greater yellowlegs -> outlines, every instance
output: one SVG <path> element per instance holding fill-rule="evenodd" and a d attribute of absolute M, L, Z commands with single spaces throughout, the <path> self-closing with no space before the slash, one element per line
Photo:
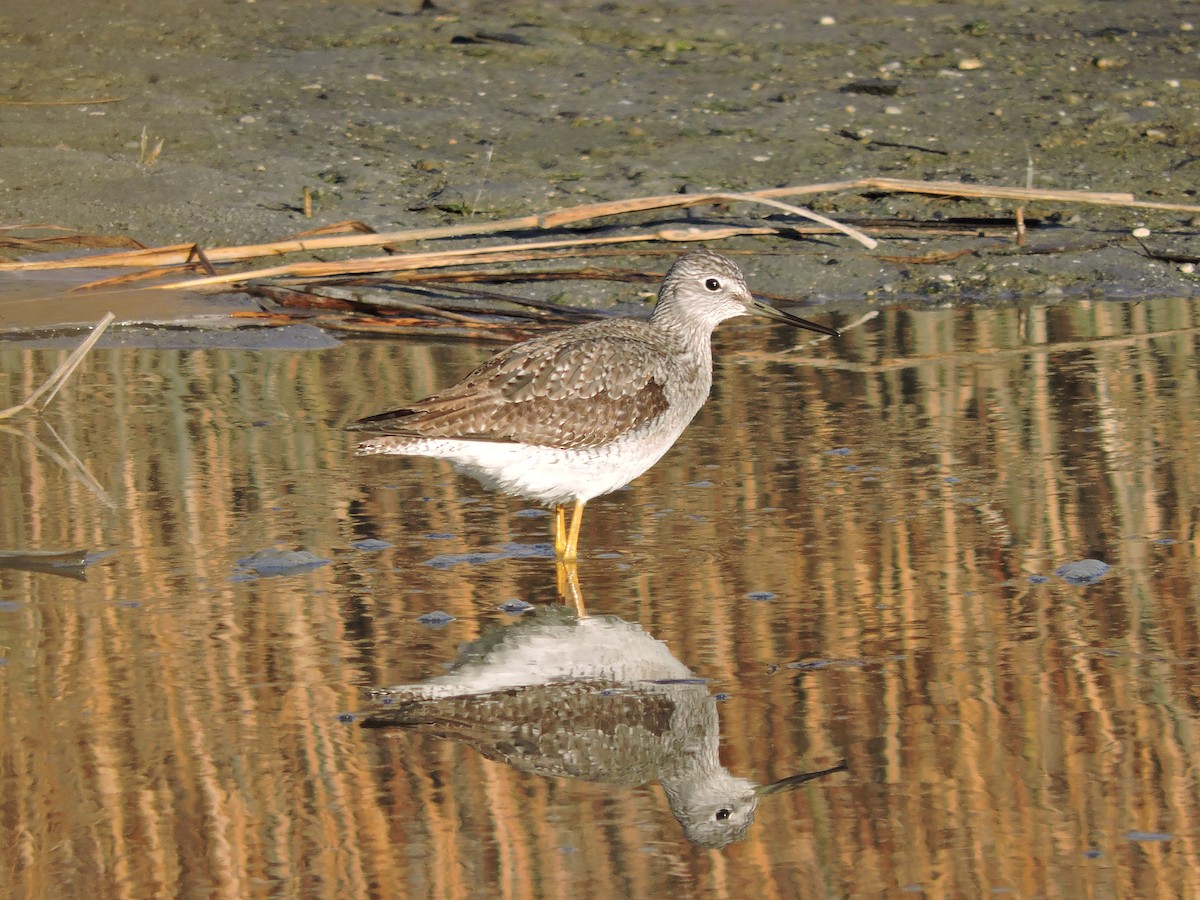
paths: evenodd
<path fill-rule="evenodd" d="M 706 401 L 712 380 L 711 333 L 720 322 L 740 315 L 762 315 L 834 337 L 838 332 L 770 306 L 752 296 L 736 264 L 711 250 L 696 250 L 681 257 L 669 269 L 659 289 L 657 303 L 649 319 L 610 318 L 516 344 L 494 356 L 457 384 L 402 408 L 356 421 L 347 429 L 374 433 L 357 445 L 359 455 L 388 454 L 441 457 L 490 488 L 552 506 L 555 511 L 555 554 L 562 562 L 576 560 L 583 509 L 590 499 L 619 489 L 649 469 L 665 454 Z M 565 507 L 574 504 L 569 533 L 566 528 Z"/>

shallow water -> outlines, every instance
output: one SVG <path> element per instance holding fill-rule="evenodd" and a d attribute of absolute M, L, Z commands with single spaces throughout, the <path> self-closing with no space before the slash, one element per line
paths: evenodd
<path fill-rule="evenodd" d="M 0 876 L 15 896 L 730 896 L 945 896 L 1178 897 L 1200 892 L 1200 682 L 1196 671 L 1200 641 L 1200 312 L 1192 301 L 885 313 L 836 341 L 813 344 L 783 327 L 732 323 L 718 332 L 714 396 L 672 453 L 629 489 L 591 503 L 584 524 L 580 577 L 592 620 L 579 624 L 558 613 L 546 513 L 488 493 L 435 460 L 356 459 L 341 423 L 443 386 L 486 356 L 489 347 L 354 341 L 326 351 L 94 350 L 40 423 L 0 426 L 0 550 L 88 549 L 90 565 L 53 574 L 0 568 L 0 824 L 8 859 Z M 421 725 L 377 730 L 358 727 L 375 706 L 366 689 L 444 676 L 463 645 L 481 638 L 456 676 L 506 690 L 453 713 L 380 705 Z M 688 796 L 834 767 L 848 766 L 783 793 L 749 796 L 756 820 L 721 850 L 689 841 Z M 19 401 L 65 353 L 0 346 L 0 406 Z M 1055 569 L 1092 558 L 1112 567 L 1093 584 L 1070 584 Z M 311 564 L 272 572 L 256 551 L 308 550 Z M 540 607 L 526 613 L 497 608 L 516 599 Z M 438 627 L 419 618 L 438 610 L 454 618 Z M 577 640 L 580 626 L 612 638 Z"/>

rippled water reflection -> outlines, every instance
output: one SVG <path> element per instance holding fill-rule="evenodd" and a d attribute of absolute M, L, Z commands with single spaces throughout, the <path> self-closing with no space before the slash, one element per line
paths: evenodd
<path fill-rule="evenodd" d="M 620 663 L 661 651 L 664 670 L 565 676 L 552 690 L 504 683 L 502 726 L 479 724 L 482 701 L 388 730 L 359 728 L 361 717 L 396 705 L 370 699 L 366 689 L 436 679 L 472 640 L 474 657 L 529 630 L 556 596 L 546 513 L 483 491 L 436 461 L 356 459 L 339 424 L 450 382 L 488 354 L 487 347 L 354 341 L 325 352 L 96 350 L 50 409 L 45 426 L 2 425 L 0 550 L 88 548 L 94 559 L 80 578 L 0 568 L 0 825 L 8 850 L 4 876 L 17 896 L 208 893 L 349 896 L 874 895 L 1183 896 L 1200 892 L 1197 665 L 1200 551 L 1200 318 L 1193 302 L 1151 302 L 913 313 L 892 310 L 834 342 L 793 347 L 794 331 L 755 324 L 725 326 L 712 399 L 673 452 L 629 489 L 590 503 L 579 572 L 590 611 L 641 637 Z M 847 762 L 847 768 L 777 794 L 755 794 L 755 823 L 719 851 L 688 841 L 662 760 L 629 750 L 641 739 L 752 786 Z M 59 362 L 62 353 L 0 347 L 0 406 L 16 402 Z M 1112 567 L 1093 584 L 1069 584 L 1055 569 L 1092 558 Z M 307 566 L 271 568 L 262 550 L 308 551 Z M 536 695 L 537 716 L 511 714 Z M 641 708 L 632 726 L 612 711 Z M 571 725 L 555 745 L 554 721 Z"/>

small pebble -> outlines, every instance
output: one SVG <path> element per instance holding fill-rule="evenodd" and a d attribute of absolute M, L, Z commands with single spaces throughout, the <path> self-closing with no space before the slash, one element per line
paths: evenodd
<path fill-rule="evenodd" d="M 1140 226 L 1132 230 L 1132 236 L 1139 238 L 1144 238 L 1149 237 L 1151 233 L 1149 228 L 1142 226 Z"/>
<path fill-rule="evenodd" d="M 958 68 L 965 71 L 974 70 L 981 68 L 983 64 L 978 58 L 966 58 L 959 61 Z"/>
<path fill-rule="evenodd" d="M 355 549 L 362 551 L 376 551 L 388 548 L 393 545 L 389 542 L 374 538 L 367 538 L 352 543 L 351 546 Z"/>
<path fill-rule="evenodd" d="M 518 598 L 513 598 L 503 602 L 496 607 L 501 611 L 514 615 L 523 613 L 533 609 L 533 604 L 527 602 Z"/>
<path fill-rule="evenodd" d="M 441 610 L 437 610 L 421 615 L 417 620 L 420 624 L 434 628 L 441 628 L 453 621 L 456 618 Z"/>
<path fill-rule="evenodd" d="M 1055 575 L 1071 584 L 1082 585 L 1092 584 L 1101 578 L 1109 571 L 1110 567 L 1107 563 L 1096 559 L 1086 559 L 1064 564 L 1055 569 Z"/>
<path fill-rule="evenodd" d="M 237 562 L 240 567 L 265 575 L 287 574 L 328 564 L 332 561 L 305 550 L 294 551 L 268 548 L 256 552 L 248 556 L 240 558 Z"/>
<path fill-rule="evenodd" d="M 1163 842 L 1172 840 L 1173 835 L 1169 833 L 1157 832 L 1130 831 L 1125 836 L 1126 840 L 1145 842 Z"/>

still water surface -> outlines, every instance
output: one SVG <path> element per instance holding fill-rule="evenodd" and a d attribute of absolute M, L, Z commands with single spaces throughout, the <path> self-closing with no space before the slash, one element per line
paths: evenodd
<path fill-rule="evenodd" d="M 1166 301 L 886 313 L 834 341 L 809 345 L 787 328 L 733 323 L 718 332 L 714 396 L 671 454 L 630 488 L 589 505 L 579 571 L 591 618 L 579 622 L 557 609 L 548 515 L 519 501 L 489 494 L 436 460 L 356 459 L 342 423 L 431 391 L 465 373 L 492 349 L 461 344 L 350 341 L 327 351 L 94 350 L 40 423 L 6 423 L 0 431 L 0 549 L 88 549 L 94 560 L 79 576 L 0 569 L 0 828 L 9 896 L 849 897 L 858 896 L 1182 897 L 1200 895 L 1200 371 L 1200 311 L 1193 302 Z M 23 398 L 64 353 L 0 345 L 0 406 Z M 444 686 L 491 687 L 489 697 L 441 703 L 416 689 L 378 705 L 368 689 L 438 678 Z M 318 563 L 276 574 L 247 558 L 266 549 L 309 551 Z M 1092 558 L 1112 567 L 1094 584 L 1070 584 L 1055 569 Z M 844 761 L 848 768 L 774 794 L 754 788 Z M 714 798 L 733 826 L 698 826 Z M 360 728 L 370 713 L 409 728 Z"/>

